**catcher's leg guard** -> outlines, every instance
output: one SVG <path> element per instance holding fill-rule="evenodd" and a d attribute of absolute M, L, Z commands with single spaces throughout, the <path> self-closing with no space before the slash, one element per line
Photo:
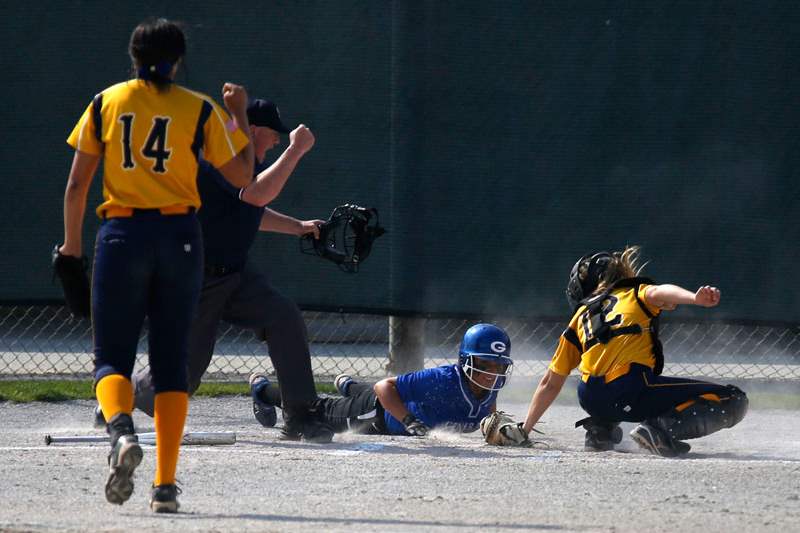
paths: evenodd
<path fill-rule="evenodd" d="M 746 394 L 735 386 L 728 385 L 729 395 L 724 397 L 720 397 L 718 401 L 707 399 L 702 397 L 698 398 L 692 403 L 680 406 L 667 413 L 656 418 L 654 422 L 660 427 L 665 430 L 672 439 L 680 440 L 691 439 L 705 436 L 725 428 L 732 427 L 741 421 L 747 412 L 749 402 Z"/>
<path fill-rule="evenodd" d="M 583 426 L 586 430 L 584 450 L 589 451 L 605 451 L 612 450 L 615 444 L 621 443 L 622 437 L 622 431 L 618 423 L 605 421 L 593 417 L 589 417 L 576 422 L 575 427 Z"/>

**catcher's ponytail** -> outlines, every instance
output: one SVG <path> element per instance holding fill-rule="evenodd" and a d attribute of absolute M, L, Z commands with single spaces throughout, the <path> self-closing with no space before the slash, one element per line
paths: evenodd
<path fill-rule="evenodd" d="M 645 265 L 639 265 L 640 257 L 639 258 L 640 246 L 626 246 L 622 252 L 614 252 L 611 259 L 601 277 L 598 285 L 593 294 L 599 293 L 605 290 L 608 286 L 621 279 L 637 277 L 643 269 Z"/>

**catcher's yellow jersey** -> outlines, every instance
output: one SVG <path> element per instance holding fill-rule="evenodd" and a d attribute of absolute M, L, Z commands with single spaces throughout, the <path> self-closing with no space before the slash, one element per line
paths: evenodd
<path fill-rule="evenodd" d="M 603 376 L 613 369 L 633 362 L 654 368 L 653 340 L 650 333 L 651 321 L 660 313 L 660 309 L 647 303 L 645 299 L 645 291 L 653 285 L 640 284 L 635 287 L 629 287 L 612 290 L 595 309 L 595 313 L 585 305 L 578 308 L 569 325 L 560 338 L 558 346 L 549 366 L 550 370 L 562 376 L 568 376 L 573 369 L 579 367 L 580 373 L 594 376 Z"/>
<path fill-rule="evenodd" d="M 103 203 L 96 209 L 99 216 L 109 207 L 158 208 L 173 206 L 201 206 L 196 183 L 199 156 L 218 168 L 232 159 L 250 140 L 237 128 L 227 113 L 210 98 L 175 84 L 163 93 L 141 79 L 134 79 L 111 86 L 96 96 L 84 112 L 67 141 L 75 150 L 103 157 Z"/>

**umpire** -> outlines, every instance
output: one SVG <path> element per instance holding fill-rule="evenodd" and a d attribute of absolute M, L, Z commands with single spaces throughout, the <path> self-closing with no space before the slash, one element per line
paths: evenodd
<path fill-rule="evenodd" d="M 319 220 L 301 221 L 264 207 L 278 195 L 303 155 L 311 149 L 315 141 L 312 132 L 302 124 L 291 132 L 284 124 L 274 103 L 257 98 L 248 107 L 247 112 L 257 160 L 253 182 L 241 190 L 231 186 L 216 169 L 202 161 L 197 182 L 203 205 L 198 214 L 202 226 L 205 254 L 204 280 L 197 313 L 190 330 L 188 368 L 189 393 L 196 391 L 213 355 L 218 324 L 221 320 L 237 326 L 251 329 L 268 344 L 269 354 L 276 372 L 282 395 L 284 421 L 283 438 L 330 443 L 333 433 L 332 429 L 309 412 L 317 397 L 311 368 L 306 326 L 296 304 L 273 287 L 267 276 L 247 259 L 258 230 L 300 235 L 312 233 L 317 237 Z M 154 405 L 153 379 L 148 369 L 141 369 L 134 377 L 136 407 L 152 417 Z M 278 159 L 269 166 L 264 161 L 266 152 L 280 143 L 280 133 L 289 133 L 290 144 Z"/>

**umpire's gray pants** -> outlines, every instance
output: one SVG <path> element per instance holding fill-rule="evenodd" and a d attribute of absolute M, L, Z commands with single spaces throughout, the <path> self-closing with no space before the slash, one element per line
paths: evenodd
<path fill-rule="evenodd" d="M 254 330 L 257 337 L 266 341 L 281 391 L 283 404 L 290 407 L 307 405 L 317 399 L 311 366 L 306 327 L 299 310 L 295 303 L 272 287 L 266 276 L 251 266 L 249 261 L 242 271 L 222 276 L 205 278 L 196 315 L 191 327 L 189 338 L 188 371 L 188 390 L 190 395 L 196 391 L 213 355 L 218 325 L 221 320 L 237 326 Z M 149 368 L 143 368 L 133 376 L 136 407 L 152 417 L 154 410 L 154 390 Z"/>

